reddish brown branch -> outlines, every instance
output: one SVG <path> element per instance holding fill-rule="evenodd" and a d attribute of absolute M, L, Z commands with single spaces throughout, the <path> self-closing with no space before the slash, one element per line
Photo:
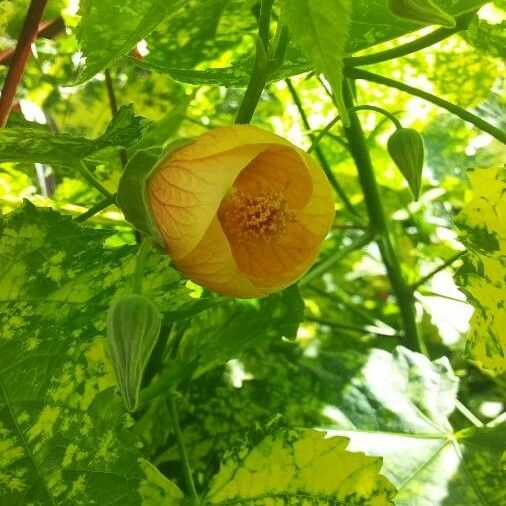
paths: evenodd
<path fill-rule="evenodd" d="M 30 54 L 31 45 L 38 33 L 41 18 L 48 0 L 32 0 L 29 7 L 13 56 L 12 62 L 9 68 L 2 90 L 0 98 L 0 127 L 5 126 L 15 95 L 17 87 L 22 75 L 27 61 Z"/>
<path fill-rule="evenodd" d="M 63 19 L 64 18 L 59 17 L 48 21 L 44 21 L 40 23 L 38 29 L 37 38 L 42 38 L 51 39 L 55 37 L 63 31 L 65 27 Z M 11 65 L 15 49 L 11 48 L 0 52 L 0 65 Z"/>

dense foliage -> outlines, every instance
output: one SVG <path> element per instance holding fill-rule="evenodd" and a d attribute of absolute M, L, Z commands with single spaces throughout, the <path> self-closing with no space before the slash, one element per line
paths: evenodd
<path fill-rule="evenodd" d="M 79 0 L 0 0 L 0 252 L 0 505 L 176 505 L 506 506 L 506 323 L 505 12 L 505 0 L 405 0 Z M 159 245 L 144 214 L 143 179 L 161 159 L 202 134 L 236 123 L 250 123 L 284 138 L 308 153 L 323 169 L 335 195 L 335 218 L 316 263 L 297 283 L 263 298 L 240 299 L 191 283 Z"/>

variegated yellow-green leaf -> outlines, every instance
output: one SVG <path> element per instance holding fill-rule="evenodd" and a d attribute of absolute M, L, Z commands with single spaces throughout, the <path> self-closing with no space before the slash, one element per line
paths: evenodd
<path fill-rule="evenodd" d="M 456 222 L 461 231 L 461 241 L 466 245 L 468 252 L 464 259 L 464 265 L 459 269 L 457 279 L 461 287 L 475 308 L 467 341 L 467 350 L 470 356 L 485 367 L 500 373 L 506 371 L 506 168 L 477 169 L 468 172 L 473 197 L 458 216 Z"/>
<path fill-rule="evenodd" d="M 0 258 L 2 273 L 0 280 L 0 436 L 0 505 L 103 505 L 140 506 L 146 497 L 170 497 L 165 479 L 139 462 L 141 456 L 140 445 L 115 387 L 113 371 L 105 353 L 107 308 L 112 297 L 130 290 L 136 247 L 106 248 L 103 243 L 111 232 L 83 227 L 49 209 L 37 209 L 28 203 L 1 221 Z M 150 253 L 143 282 L 144 292 L 163 310 L 177 309 L 185 299 L 183 282 L 161 254 Z"/>
<path fill-rule="evenodd" d="M 317 430 L 289 430 L 268 436 L 253 448 L 243 447 L 227 455 L 219 472 L 215 477 L 205 501 L 208 505 L 268 506 L 304 505 L 333 506 L 337 505 L 356 506 L 382 506 L 393 505 L 392 500 L 395 494 L 395 489 L 387 479 L 380 474 L 383 459 L 370 457 L 360 453 L 347 452 L 348 439 L 341 437 L 326 438 L 324 433 Z"/>
<path fill-rule="evenodd" d="M 350 27 L 352 0 L 284 0 L 283 2 L 286 19 L 295 42 L 299 44 L 317 71 L 325 74 L 331 85 L 343 120 L 346 126 L 348 116 L 342 99 L 343 60 Z"/>

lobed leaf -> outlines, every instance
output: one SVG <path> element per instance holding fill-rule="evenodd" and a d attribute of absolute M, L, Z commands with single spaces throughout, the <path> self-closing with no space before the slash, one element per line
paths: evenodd
<path fill-rule="evenodd" d="M 336 98 L 338 109 L 346 125 L 349 120 L 342 96 L 343 68 L 343 61 L 345 54 L 345 50 L 349 34 L 352 4 L 351 0 L 285 0 L 283 4 L 287 23 L 295 42 L 299 44 L 317 72 L 323 72 L 329 81 Z"/>
<path fill-rule="evenodd" d="M 333 414 L 338 428 L 335 433 L 351 438 L 350 449 L 363 451 L 372 455 L 381 455 L 384 460 L 384 473 L 399 490 L 394 503 L 399 506 L 442 506 L 476 504 L 488 505 L 503 504 L 506 500 L 506 493 L 502 484 L 506 476 L 499 464 L 504 445 L 502 441 L 506 425 L 493 428 L 477 428 L 455 431 L 448 419 L 455 405 L 458 382 L 446 358 L 431 362 L 422 355 L 398 346 L 394 354 L 374 349 L 362 371 L 341 394 Z"/>
<path fill-rule="evenodd" d="M 122 147 L 127 148 L 133 145 L 141 138 L 144 128 L 144 122 L 141 117 L 135 116 L 132 105 L 121 107 L 111 121 L 104 133 L 96 139 L 91 139 L 63 134 L 54 134 L 40 125 L 6 128 L 0 129 L 0 162 L 17 162 L 40 163 L 69 166 L 74 166 L 81 160 L 104 148 L 113 147 Z"/>
<path fill-rule="evenodd" d="M 354 0 L 348 37 L 345 49 L 346 56 L 419 29 L 420 24 L 401 21 L 390 13 L 384 0 Z M 218 67 L 219 61 L 208 68 L 195 68 L 189 65 L 184 67 L 173 63 L 173 59 L 162 58 L 156 48 L 156 41 L 153 40 L 155 56 L 140 60 L 135 60 L 139 66 L 169 75 L 177 81 L 193 84 L 202 84 L 231 86 L 247 86 L 254 64 L 254 55 L 245 54 L 237 55 L 229 67 Z M 270 81 L 274 82 L 312 70 L 313 66 L 299 49 L 292 44 L 287 49 L 282 66 L 270 76 Z M 485 3 L 484 0 L 453 0 L 446 2 L 441 1 L 437 2 L 454 16 L 476 9 Z M 337 15 L 336 2 L 326 0 L 326 4 L 330 5 L 331 13 L 333 20 Z M 208 49 L 214 45 L 213 38 L 206 38 L 200 44 Z M 225 12 L 220 19 L 223 26 L 229 26 L 230 22 Z M 335 42 L 332 38 L 328 51 L 335 48 Z M 201 32 L 196 37 L 207 37 L 206 32 Z M 242 17 L 246 18 L 251 14 L 245 10 Z M 306 18 L 302 18 L 304 25 L 301 30 L 305 29 Z M 285 0 L 288 7 L 292 5 L 291 1 Z M 314 9 L 318 10 L 321 3 L 319 1 Z M 302 36 L 309 37 L 306 29 Z M 334 34 L 321 34 L 323 38 Z M 195 40 L 190 47 L 198 44 Z M 294 4 L 301 5 L 298 1 Z M 187 61 L 191 59 L 189 54 Z"/>

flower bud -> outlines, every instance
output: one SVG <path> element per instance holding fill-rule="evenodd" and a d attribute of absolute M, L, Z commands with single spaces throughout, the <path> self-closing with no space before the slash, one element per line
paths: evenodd
<path fill-rule="evenodd" d="M 151 300 L 144 296 L 135 294 L 128 294 L 113 302 L 109 309 L 107 323 L 108 353 L 113 365 L 119 389 L 128 410 L 134 412 L 138 405 L 139 392 L 144 371 L 158 338 L 161 326 L 161 316 L 157 308 Z"/>
<path fill-rule="evenodd" d="M 391 157 L 408 183 L 415 200 L 419 198 L 421 187 L 422 175 L 424 160 L 424 146 L 423 139 L 420 133 L 413 129 L 405 128 L 398 128 L 389 139 L 387 147 Z"/>
<path fill-rule="evenodd" d="M 389 0 L 388 5 L 391 12 L 401 18 L 426 24 L 434 24 L 443 26 L 449 28 L 454 28 L 456 24 L 455 19 L 436 5 L 430 0 Z"/>
<path fill-rule="evenodd" d="M 189 279 L 219 293 L 240 297 L 255 297 L 264 296 L 292 284 L 306 272 L 317 257 L 322 242 L 330 228 L 334 217 L 334 201 L 331 188 L 323 172 L 310 156 L 281 137 L 249 125 L 237 125 L 213 130 L 171 153 L 148 176 L 146 186 L 153 221 L 173 262 Z"/>

